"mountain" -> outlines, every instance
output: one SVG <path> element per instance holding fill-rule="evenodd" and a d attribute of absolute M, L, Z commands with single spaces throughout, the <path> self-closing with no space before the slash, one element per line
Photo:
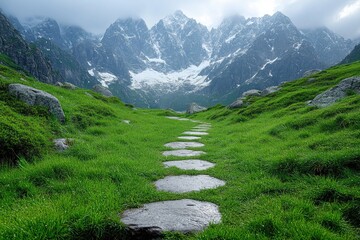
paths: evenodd
<path fill-rule="evenodd" d="M 301 30 L 304 34 L 306 36 L 307 40 L 311 42 L 315 49 L 318 56 L 320 60 L 328 66 L 334 65 L 338 63 L 346 57 L 354 47 L 356 45 L 351 40 L 347 40 L 331 31 L 325 27 L 315 29 L 307 30 Z"/>
<path fill-rule="evenodd" d="M 48 83 L 54 83 L 58 81 L 61 81 L 61 77 L 55 73 L 50 63 L 43 54 L 35 45 L 27 43 L 13 26 L 4 15 L 0 11 L 0 53 L 7 55 L 11 60 L 37 78 L 41 81 Z"/>
<path fill-rule="evenodd" d="M 322 69 L 338 63 L 350 52 L 354 45 L 353 41 L 347 40 L 325 28 L 306 30 L 299 30 L 288 17 L 280 12 L 257 18 L 247 18 L 236 15 L 224 19 L 218 27 L 210 31 L 204 26 L 180 11 L 176 12 L 162 19 L 149 29 L 144 20 L 140 18 L 132 18 L 118 19 L 108 27 L 102 37 L 95 36 L 78 27 L 60 25 L 54 20 L 47 18 L 34 18 L 28 23 L 18 26 L 23 36 L 33 35 L 34 43 L 43 38 L 54 44 L 54 52 L 50 45 L 41 48 L 48 54 L 55 52 L 57 56 L 48 56 L 62 76 L 69 66 L 58 64 L 72 58 L 79 64 L 77 68 L 82 72 L 87 71 L 87 79 L 92 76 L 123 100 L 141 107 L 185 109 L 188 104 L 194 101 L 206 106 L 218 103 L 228 104 L 247 90 L 257 88 L 262 89 L 301 77 L 304 72 L 313 69 Z M 94 83 L 81 77 L 76 83 L 84 81 Z M 81 76 L 74 73 L 69 76 Z M 13 24 L 20 25 L 15 20 Z"/>
<path fill-rule="evenodd" d="M 350 63 L 357 61 L 360 61 L 360 44 L 358 44 L 358 45 L 354 47 L 354 48 L 350 53 L 350 54 L 345 57 L 342 61 L 341 64 L 345 64 Z"/>

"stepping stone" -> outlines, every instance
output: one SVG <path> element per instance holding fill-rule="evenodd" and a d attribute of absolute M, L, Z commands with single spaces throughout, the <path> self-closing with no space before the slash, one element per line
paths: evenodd
<path fill-rule="evenodd" d="M 177 149 L 194 148 L 203 147 L 204 145 L 204 144 L 196 142 L 170 142 L 172 143 L 168 143 L 163 146 L 168 147 L 173 149 Z"/>
<path fill-rule="evenodd" d="M 202 151 L 185 150 L 183 149 L 181 150 L 164 151 L 163 154 L 165 156 L 170 156 L 187 157 L 199 156 L 206 153 Z"/>
<path fill-rule="evenodd" d="M 182 193 L 194 191 L 198 191 L 206 189 L 213 189 L 225 185 L 225 182 L 207 175 L 198 175 L 194 176 L 184 175 L 179 176 L 168 176 L 155 182 L 155 185 L 157 188 L 159 190 L 176 193 Z"/>
<path fill-rule="evenodd" d="M 197 140 L 201 139 L 201 137 L 195 136 L 182 136 L 178 137 L 178 139 L 187 140 Z"/>
<path fill-rule="evenodd" d="M 205 132 L 191 131 L 185 131 L 187 132 L 183 132 L 182 134 L 187 135 L 195 135 L 200 136 L 207 135 L 209 134 Z"/>
<path fill-rule="evenodd" d="M 202 132 L 206 132 L 210 129 L 200 128 L 194 128 L 190 130 L 193 131 Z"/>
<path fill-rule="evenodd" d="M 211 168 L 215 166 L 216 165 L 212 163 L 207 161 L 199 160 L 183 160 L 179 161 L 170 161 L 164 162 L 162 163 L 166 166 L 164 167 L 176 167 L 180 169 L 187 170 L 200 170 L 198 171 L 205 170 Z"/>
<path fill-rule="evenodd" d="M 197 201 L 189 199 L 184 199 L 182 200 L 157 202 L 146 204 L 142 207 L 137 209 L 130 209 L 125 211 L 122 215 L 121 220 L 133 234 L 136 239 L 153 239 L 161 237 L 161 233 L 164 231 L 173 231 L 185 233 L 201 231 L 211 224 L 216 224 L 221 222 L 221 215 L 218 209 L 218 206 L 212 203 Z"/>

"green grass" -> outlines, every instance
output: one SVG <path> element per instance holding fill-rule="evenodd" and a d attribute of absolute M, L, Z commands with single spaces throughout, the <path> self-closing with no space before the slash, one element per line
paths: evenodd
<path fill-rule="evenodd" d="M 188 121 L 177 121 L 164 118 L 175 113 L 163 110 L 136 110 L 114 98 L 105 98 L 87 90 L 69 90 L 43 84 L 13 71 L 7 67 L 0 66 L 0 106 L 1 112 L 0 123 L 13 127 L 20 137 L 28 141 L 34 152 L 24 153 L 20 152 L 13 156 L 1 155 L 2 162 L 9 161 L 17 166 L 2 165 L 0 172 L 0 239 L 125 239 L 129 237 L 124 225 L 120 222 L 119 214 L 126 209 L 140 206 L 149 202 L 187 198 L 212 202 L 218 205 L 222 214 L 222 223 L 211 226 L 202 232 L 191 235 L 172 233 L 166 235 L 167 239 L 359 239 L 360 165 L 360 95 L 351 95 L 331 107 L 320 109 L 306 106 L 305 102 L 349 76 L 360 75 L 360 63 L 345 66 L 338 66 L 315 75 L 316 81 L 310 82 L 306 78 L 282 85 L 282 90 L 267 97 L 248 99 L 250 106 L 236 110 L 229 110 L 221 106 L 215 106 L 207 111 L 189 117 L 213 123 L 208 135 L 202 138 L 207 154 L 201 159 L 216 163 L 216 167 L 202 172 L 226 181 L 226 185 L 217 189 L 181 194 L 176 194 L 156 191 L 152 182 L 169 175 L 199 174 L 195 171 L 184 171 L 174 168 L 163 168 L 162 162 L 174 158 L 161 156 L 165 143 L 175 140 L 183 132 L 198 124 Z M 59 99 L 66 115 L 66 123 L 62 126 L 42 108 L 30 108 L 10 98 L 6 93 L 6 86 L 12 82 L 20 82 L 49 92 Z M 61 153 L 52 150 L 51 140 L 59 137 L 74 138 L 71 148 Z M 9 140 L 16 142 L 9 134 L 0 136 Z M 131 124 L 122 123 L 126 118 Z"/>

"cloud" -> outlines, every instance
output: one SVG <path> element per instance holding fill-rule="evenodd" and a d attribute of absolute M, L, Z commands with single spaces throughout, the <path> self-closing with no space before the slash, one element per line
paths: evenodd
<path fill-rule="evenodd" d="M 162 18 L 180 9 L 187 15 L 210 27 L 217 26 L 225 16 L 235 14 L 239 14 L 248 17 L 258 17 L 267 14 L 272 14 L 277 11 L 282 11 L 292 19 L 296 25 L 302 28 L 310 28 L 322 26 L 326 26 L 335 31 L 347 37 L 360 37 L 360 29 L 354 23 L 359 22 L 360 12 L 360 0 L 273 0 L 184 0 L 180 1 L 170 0 L 75 0 L 2 0 L 0 4 L 0 8 L 22 19 L 34 16 L 46 16 L 51 17 L 64 24 L 72 24 L 81 26 L 89 31 L 97 33 L 103 33 L 108 26 L 118 18 L 123 17 L 140 17 L 144 19 L 150 27 Z"/>

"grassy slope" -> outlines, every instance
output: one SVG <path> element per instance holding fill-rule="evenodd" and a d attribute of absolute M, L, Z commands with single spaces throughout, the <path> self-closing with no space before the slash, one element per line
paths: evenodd
<path fill-rule="evenodd" d="M 161 162 L 166 160 L 161 154 L 163 143 L 175 140 L 178 135 L 196 124 L 189 122 L 175 121 L 164 118 L 165 111 L 132 110 L 115 99 L 106 99 L 89 91 L 79 89 L 73 91 L 43 84 L 16 73 L 4 66 L 0 69 L 2 90 L 10 82 L 19 82 L 45 90 L 59 98 L 67 118 L 67 125 L 61 126 L 52 118 L 43 113 L 43 109 L 30 110 L 20 104 L 14 106 L 5 100 L 9 97 L 0 89 L 0 107 L 7 110 L 10 114 L 1 116 L 0 122 L 9 122 L 6 116 L 15 115 L 12 119 L 20 119 L 18 123 L 28 125 L 39 135 L 37 142 L 47 142 L 56 137 L 67 137 L 75 139 L 71 149 L 62 153 L 55 153 L 49 144 L 44 146 L 35 158 L 25 155 L 17 168 L 4 167 L 0 172 L 0 239 L 70 239 L 105 239 L 122 238 L 127 234 L 119 221 L 119 213 L 125 209 L 153 201 L 186 198 L 208 201 L 218 204 L 223 215 L 223 224 L 210 227 L 202 233 L 187 237 L 198 239 L 354 239 L 359 237 L 359 215 L 360 183 L 359 170 L 360 148 L 360 96 L 353 95 L 329 108 L 317 109 L 308 107 L 303 103 L 348 76 L 360 75 L 360 63 L 347 66 L 340 66 L 318 74 L 313 82 L 303 79 L 285 84 L 280 92 L 264 98 L 249 99 L 252 103 L 249 107 L 234 111 L 218 106 L 193 117 L 213 123 L 210 135 L 202 138 L 207 154 L 202 159 L 217 163 L 216 167 L 203 172 L 227 181 L 227 186 L 216 189 L 178 195 L 156 191 L 151 182 L 171 174 L 185 174 L 176 168 L 163 169 Z M 169 238 L 182 238 L 181 234 L 169 234 Z M 124 119 L 131 120 L 130 125 L 120 122 Z M 186 171 L 187 174 L 199 174 L 194 171 Z"/>

